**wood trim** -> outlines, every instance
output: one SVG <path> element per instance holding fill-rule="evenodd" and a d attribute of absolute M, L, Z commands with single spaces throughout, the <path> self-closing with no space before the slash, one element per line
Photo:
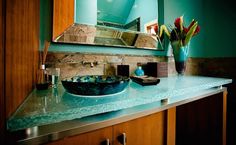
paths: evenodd
<path fill-rule="evenodd" d="M 74 23 L 74 0 L 53 0 L 53 34 L 52 39 L 54 40 L 59 36 L 70 26 Z"/>
<path fill-rule="evenodd" d="M 176 107 L 174 107 L 167 110 L 167 145 L 175 145 L 176 129 Z"/>
<path fill-rule="evenodd" d="M 223 140 L 222 145 L 226 145 L 226 139 L 227 125 L 227 93 L 228 95 L 227 90 L 223 92 L 223 117 L 221 118 L 223 118 L 222 133 L 222 142 Z"/>
<path fill-rule="evenodd" d="M 5 0 L 0 0 L 0 133 L 1 139 L 0 137 L 0 142 L 4 143 L 5 135 L 4 136 L 5 128 L 5 93 L 4 80 L 5 76 L 4 78 L 5 73 L 4 68 L 5 56 L 4 58 L 5 48 Z"/>
<path fill-rule="evenodd" d="M 34 88 L 34 84 L 36 79 L 36 71 L 38 67 L 38 61 L 39 39 L 39 12 L 40 0 L 6 0 L 6 30 L 5 69 L 5 76 L 6 81 L 5 85 L 6 111 L 6 116 L 9 117 L 17 108 L 23 101 L 32 90 Z"/>

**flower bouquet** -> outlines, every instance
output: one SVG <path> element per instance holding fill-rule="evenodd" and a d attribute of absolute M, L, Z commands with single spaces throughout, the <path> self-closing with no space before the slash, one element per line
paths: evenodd
<path fill-rule="evenodd" d="M 176 18 L 174 23 L 174 27 L 171 26 L 170 25 L 168 29 L 165 25 L 162 25 L 160 28 L 160 33 L 158 37 L 161 38 L 163 38 L 163 31 L 167 35 L 171 43 L 172 49 L 173 47 L 173 51 L 175 62 L 176 70 L 178 73 L 179 74 L 183 74 L 186 68 L 186 61 L 188 57 L 189 46 L 191 38 L 197 34 L 198 34 L 200 30 L 200 26 L 198 26 L 198 22 L 197 21 L 193 19 L 189 26 L 187 27 L 184 26 L 183 16 L 182 16 L 178 18 Z"/>

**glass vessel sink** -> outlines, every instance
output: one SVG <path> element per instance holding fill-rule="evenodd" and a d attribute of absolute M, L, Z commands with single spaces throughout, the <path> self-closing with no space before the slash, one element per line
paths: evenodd
<path fill-rule="evenodd" d="M 86 76 L 76 76 L 68 79 L 62 80 L 62 84 L 66 91 L 72 94 L 78 95 L 93 96 L 97 96 L 113 94 L 121 92 L 128 86 L 129 82 L 130 79 L 127 77 L 121 76 L 117 76 L 97 75 L 88 75 Z"/>

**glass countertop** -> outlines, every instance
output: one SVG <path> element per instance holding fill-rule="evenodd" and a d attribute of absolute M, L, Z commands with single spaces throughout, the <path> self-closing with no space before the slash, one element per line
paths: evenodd
<path fill-rule="evenodd" d="M 59 85 L 58 88 L 50 88 L 47 90 L 33 90 L 31 94 L 27 98 L 21 105 L 15 113 L 11 116 L 7 122 L 7 126 L 9 131 L 14 131 L 23 129 L 35 126 L 38 126 L 55 123 L 63 121 L 75 119 L 89 116 L 119 110 L 136 106 L 141 105 L 152 103 L 160 100 L 190 93 L 198 92 L 198 91 L 215 87 L 218 87 L 232 82 L 232 79 L 218 78 L 207 77 L 197 76 L 171 76 L 173 77 L 161 78 L 159 84 L 151 86 L 142 86 L 136 83 L 131 81 L 128 87 L 123 92 L 116 94 L 99 97 L 95 96 L 90 97 L 74 95 L 67 93 L 64 89 L 62 85 Z"/>

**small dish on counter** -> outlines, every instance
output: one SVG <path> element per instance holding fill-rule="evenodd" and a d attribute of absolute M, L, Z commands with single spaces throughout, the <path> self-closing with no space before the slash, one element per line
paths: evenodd
<path fill-rule="evenodd" d="M 49 86 L 49 82 L 46 82 L 42 83 L 37 83 L 36 85 L 36 89 L 39 90 L 47 90 Z"/>
<path fill-rule="evenodd" d="M 131 76 L 131 79 L 135 82 L 143 86 L 156 85 L 160 82 L 160 79 L 155 77 L 149 76 Z"/>
<path fill-rule="evenodd" d="M 130 80 L 128 77 L 122 76 L 116 76 L 98 75 L 89 75 L 85 76 L 77 76 L 67 79 L 61 81 L 63 86 L 67 92 L 71 93 L 71 94 L 87 96 L 97 96 L 113 94 L 121 92 L 128 86 Z"/>

